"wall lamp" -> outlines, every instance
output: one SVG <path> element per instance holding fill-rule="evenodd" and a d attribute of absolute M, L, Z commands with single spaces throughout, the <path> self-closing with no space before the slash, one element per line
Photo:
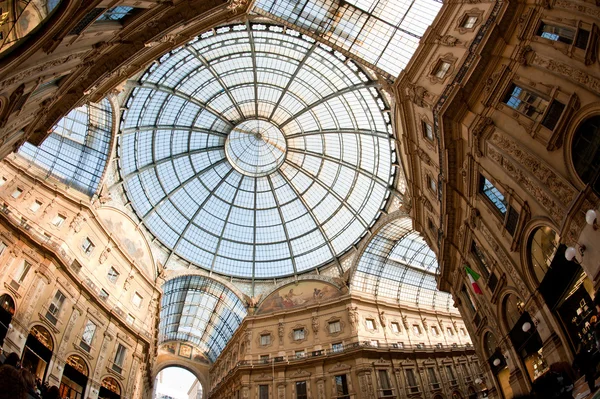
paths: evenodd
<path fill-rule="evenodd" d="M 598 226 L 597 222 L 598 218 L 597 212 L 593 209 L 591 209 L 586 212 L 586 222 L 587 224 L 592 226 L 593 230 L 597 230 Z"/>
<path fill-rule="evenodd" d="M 580 256 L 583 256 L 585 252 L 587 246 L 578 244 L 578 250 L 574 247 L 568 247 L 565 251 L 565 258 L 569 261 L 573 261 L 577 263 L 578 263 L 576 256 L 577 252 L 579 252 Z"/>

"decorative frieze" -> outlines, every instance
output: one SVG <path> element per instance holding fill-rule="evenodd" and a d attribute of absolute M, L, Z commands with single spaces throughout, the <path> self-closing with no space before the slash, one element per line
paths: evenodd
<path fill-rule="evenodd" d="M 596 94 L 600 95 L 600 79 L 597 78 L 579 69 L 550 57 L 540 55 L 536 53 L 531 62 L 532 65 L 544 68 L 577 83 Z"/>

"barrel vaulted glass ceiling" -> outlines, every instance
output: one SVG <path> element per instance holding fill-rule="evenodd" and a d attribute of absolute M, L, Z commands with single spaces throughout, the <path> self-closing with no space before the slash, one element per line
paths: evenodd
<path fill-rule="evenodd" d="M 436 276 L 438 272 L 438 265 L 434 254 L 419 234 L 412 229 L 412 220 L 407 217 L 395 220 L 384 226 L 370 242 L 361 257 L 352 281 L 352 289 L 361 292 L 370 293 L 382 298 L 392 299 L 404 304 L 426 309 L 434 309 L 458 314 L 457 309 L 453 307 L 453 301 L 451 295 L 437 290 Z"/>
<path fill-rule="evenodd" d="M 297 27 L 342 51 L 347 51 L 362 59 L 366 63 L 396 78 L 406 66 L 416 49 L 420 40 L 437 15 L 442 5 L 442 0 L 269 0 L 256 0 L 254 11 L 258 13 Z"/>
<path fill-rule="evenodd" d="M 357 243 L 375 222 L 388 201 L 395 181 L 396 157 L 388 106 L 375 83 L 355 62 L 294 30 L 268 24 L 239 24 L 211 30 L 186 45 L 163 56 L 147 70 L 139 80 L 129 83 L 133 88 L 123 114 L 118 148 L 120 172 L 126 194 L 142 223 L 173 253 L 201 267 L 221 274 L 245 278 L 272 278 L 312 270 L 331 261 Z"/>
<path fill-rule="evenodd" d="M 222 284 L 202 276 L 192 276 L 188 275 L 169 280 L 162 286 L 163 292 L 160 314 L 159 337 L 160 343 L 171 341 L 182 341 L 189 342 L 197 346 L 211 362 L 215 360 L 239 326 L 247 313 L 245 306 L 235 294 Z"/>
<path fill-rule="evenodd" d="M 53 127 L 52 132 L 39 147 L 26 143 L 19 149 L 19 154 L 33 164 L 45 171 L 47 176 L 51 176 L 80 191 L 90 196 L 95 193 L 102 178 L 110 151 L 110 147 L 113 125 L 113 111 L 109 100 L 104 99 L 98 103 L 90 103 L 74 109 L 64 117 Z"/>

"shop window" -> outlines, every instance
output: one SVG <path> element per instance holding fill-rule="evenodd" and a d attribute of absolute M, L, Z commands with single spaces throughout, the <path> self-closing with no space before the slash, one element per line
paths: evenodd
<path fill-rule="evenodd" d="M 343 350 L 343 345 L 340 341 L 339 343 L 333 343 L 332 346 L 332 352 L 342 352 Z"/>
<path fill-rule="evenodd" d="M 63 305 L 65 299 L 65 295 L 58 289 L 53 298 L 51 303 L 48 308 L 46 314 L 46 319 L 55 325 L 57 324 L 60 311 Z"/>
<path fill-rule="evenodd" d="M 396 333 L 400 333 L 400 327 L 398 322 L 392 322 L 391 324 L 391 328 L 392 332 Z"/>
<path fill-rule="evenodd" d="M 600 195 L 600 116 L 594 116 L 584 121 L 577 129 L 573 138 L 571 153 L 574 168 L 577 174 L 584 184 L 591 184 L 595 192 Z"/>
<path fill-rule="evenodd" d="M 269 386 L 267 385 L 259 385 L 259 398 L 257 399 L 269 399 Z"/>
<path fill-rule="evenodd" d="M 328 323 L 329 331 L 331 333 L 337 333 L 341 331 L 341 325 L 339 320 L 337 321 L 333 321 Z"/>
<path fill-rule="evenodd" d="M 392 396 L 393 392 L 391 383 L 387 370 L 378 370 L 379 383 L 380 387 L 380 391 L 383 396 Z"/>
<path fill-rule="evenodd" d="M 424 139 L 425 138 L 430 141 L 434 141 L 433 127 L 431 124 L 425 121 L 421 121 L 421 126 Z"/>
<path fill-rule="evenodd" d="M 305 339 L 305 330 L 304 328 L 300 328 L 298 329 L 294 329 L 293 332 L 294 340 L 301 340 Z"/>
<path fill-rule="evenodd" d="M 13 192 L 11 196 L 15 199 L 19 198 L 23 192 L 24 191 L 20 188 L 16 188 Z"/>
<path fill-rule="evenodd" d="M 538 284 L 541 283 L 549 268 L 557 250 L 559 243 L 559 238 L 557 233 L 551 228 L 546 226 L 542 226 L 535 229 L 530 237 L 528 244 L 528 253 L 533 271 L 537 280 Z"/>
<path fill-rule="evenodd" d="M 349 393 L 346 374 L 341 374 L 343 375 L 338 375 L 334 377 L 336 393 L 337 399 L 348 399 L 350 398 Z"/>
<path fill-rule="evenodd" d="M 134 306 L 140 308 L 143 300 L 143 299 L 141 295 L 137 292 L 135 292 L 132 298 L 132 302 Z"/>
<path fill-rule="evenodd" d="M 114 267 L 110 267 L 108 272 L 107 275 L 108 280 L 112 283 L 116 283 L 119 277 L 119 273 L 117 271 Z"/>
<path fill-rule="evenodd" d="M 97 325 L 90 320 L 87 321 L 82 334 L 80 343 L 80 347 L 87 352 L 91 352 L 91 347 L 92 341 L 96 331 Z"/>
<path fill-rule="evenodd" d="M 90 255 L 93 251 L 95 247 L 95 246 L 89 237 L 87 237 L 83 240 L 81 248 L 86 255 Z"/>
<path fill-rule="evenodd" d="M 53 218 L 52 223 L 55 227 L 61 227 L 65 221 L 66 219 L 66 217 L 64 215 L 58 214 Z"/>
<path fill-rule="evenodd" d="M 366 326 L 368 330 L 376 330 L 375 323 L 374 319 L 366 319 Z"/>
<path fill-rule="evenodd" d="M 29 209 L 31 212 L 35 213 L 41 208 L 42 204 L 42 202 L 38 200 L 34 200 L 34 201 L 31 205 Z"/>
<path fill-rule="evenodd" d="M 295 383 L 296 393 L 296 399 L 306 399 L 308 398 L 307 391 L 307 385 L 306 381 L 298 381 Z"/>
<path fill-rule="evenodd" d="M 418 393 L 419 391 L 419 387 L 417 383 L 415 374 L 414 369 L 410 368 L 405 370 L 407 389 L 409 393 Z"/>
<path fill-rule="evenodd" d="M 265 346 L 270 345 L 271 341 L 271 335 L 269 334 L 263 334 L 260 336 L 260 340 L 261 346 Z"/>
<path fill-rule="evenodd" d="M 120 374 L 122 373 L 126 354 L 126 349 L 122 344 L 118 343 L 112 367 L 112 370 Z"/>

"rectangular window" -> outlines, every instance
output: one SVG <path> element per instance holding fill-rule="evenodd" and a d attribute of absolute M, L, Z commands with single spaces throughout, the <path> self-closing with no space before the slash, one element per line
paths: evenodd
<path fill-rule="evenodd" d="M 269 386 L 267 385 L 259 385 L 259 399 L 269 399 Z"/>
<path fill-rule="evenodd" d="M 447 333 L 449 336 L 453 336 L 454 334 L 454 332 L 452 328 L 451 327 L 447 327 Z"/>
<path fill-rule="evenodd" d="M 392 396 L 393 394 L 391 383 L 388 374 L 386 370 L 378 370 L 378 372 L 380 388 L 382 391 L 383 396 Z"/>
<path fill-rule="evenodd" d="M 306 399 L 308 398 L 307 393 L 307 386 L 306 381 L 297 381 L 295 387 L 296 385 L 296 398 L 299 399 Z"/>
<path fill-rule="evenodd" d="M 27 275 L 31 268 L 31 264 L 27 261 L 23 260 L 16 271 L 13 281 L 16 285 L 16 286 L 11 283 L 11 287 L 18 289 L 25 279 Z"/>
<path fill-rule="evenodd" d="M 2 186 L 7 182 L 7 178 L 5 177 L 1 177 L 0 180 L 0 186 Z"/>
<path fill-rule="evenodd" d="M 259 357 L 261 363 L 269 363 L 270 358 L 269 355 L 260 355 L 260 359 Z"/>
<path fill-rule="evenodd" d="M 91 348 L 92 341 L 97 327 L 95 323 L 88 319 L 84 328 L 81 338 L 80 347 L 86 351 L 86 352 L 90 352 Z"/>
<path fill-rule="evenodd" d="M 565 108 L 565 104 L 562 103 L 556 100 L 552 100 L 549 108 L 541 123 L 544 126 L 550 130 L 554 130 Z"/>
<path fill-rule="evenodd" d="M 434 71 L 434 74 L 436 78 L 442 79 L 445 77 L 449 70 L 451 66 L 451 64 L 445 61 L 439 61 Z"/>
<path fill-rule="evenodd" d="M 349 399 L 348 392 L 347 378 L 346 374 L 342 374 L 344 375 L 339 375 L 335 376 L 336 394 L 337 398 L 340 399 Z"/>
<path fill-rule="evenodd" d="M 431 331 L 434 336 L 438 336 L 439 335 L 439 331 L 437 327 L 438 326 L 432 326 Z"/>
<path fill-rule="evenodd" d="M 53 218 L 52 223 L 55 227 L 61 227 L 66 219 L 66 218 L 64 215 L 58 214 Z"/>
<path fill-rule="evenodd" d="M 57 324 L 59 314 L 65 299 L 65 295 L 58 289 L 51 303 L 48 308 L 48 310 L 46 313 L 46 318 L 55 325 Z"/>
<path fill-rule="evenodd" d="M 96 247 L 95 246 L 89 237 L 86 237 L 83 242 L 81 247 L 82 249 L 86 255 L 90 255 L 94 249 Z"/>
<path fill-rule="evenodd" d="M 128 314 L 126 318 L 126 322 L 131 325 L 133 325 L 135 322 L 135 317 L 133 315 L 129 314 Z"/>
<path fill-rule="evenodd" d="M 467 333 L 465 328 L 461 328 L 460 330 L 462 335 L 465 336 L 467 336 Z"/>
<path fill-rule="evenodd" d="M 415 374 L 413 369 L 405 369 L 407 387 L 410 393 L 414 393 L 419 392 L 419 388 L 417 383 L 416 380 Z"/>
<path fill-rule="evenodd" d="M 461 294 L 463 301 L 464 302 L 471 313 L 471 316 L 475 315 L 476 311 L 477 311 L 473 301 L 470 295 L 466 289 L 464 285 L 461 290 Z"/>
<path fill-rule="evenodd" d="M 114 267 L 110 267 L 110 268 L 107 274 L 107 277 L 110 282 L 114 284 L 118 280 L 119 276 L 119 274 Z"/>
<path fill-rule="evenodd" d="M 96 20 L 101 21 L 117 21 L 121 20 L 131 13 L 134 8 L 129 6 L 118 6 L 107 10 Z"/>
<path fill-rule="evenodd" d="M 437 193 L 437 184 L 435 180 L 429 175 L 427 175 L 427 182 L 430 189 L 435 193 Z"/>
<path fill-rule="evenodd" d="M 486 280 L 489 278 L 491 271 L 488 265 L 487 258 L 483 252 L 476 243 L 475 241 L 472 241 L 471 252 L 478 265 L 478 269 Z"/>
<path fill-rule="evenodd" d="M 589 40 L 590 35 L 590 31 L 579 28 L 577 34 L 575 43 L 575 47 L 580 48 L 578 49 L 586 50 Z"/>
<path fill-rule="evenodd" d="M 378 347 L 379 345 L 379 341 L 377 340 L 371 340 L 370 343 L 370 345 L 374 347 Z"/>
<path fill-rule="evenodd" d="M 401 332 L 400 331 L 399 323 L 397 322 L 392 322 L 391 325 L 392 332 L 397 333 Z"/>
<path fill-rule="evenodd" d="M 375 324 L 374 319 L 366 319 L 366 323 L 367 329 L 371 330 L 375 330 Z"/>
<path fill-rule="evenodd" d="M 302 350 L 298 351 L 295 351 L 295 355 L 296 359 L 300 359 L 305 357 L 305 352 Z"/>
<path fill-rule="evenodd" d="M 551 24 L 544 22 L 542 22 L 539 27 L 537 33 L 538 36 L 554 41 L 565 43 L 569 45 L 573 43 L 575 36 L 575 29 L 571 28 L 563 27 L 556 25 Z"/>
<path fill-rule="evenodd" d="M 5 243 L 1 241 L 0 242 L 0 255 L 2 255 L 7 247 Z"/>
<path fill-rule="evenodd" d="M 305 331 L 302 327 L 302 329 L 295 329 L 293 330 L 294 340 L 301 340 L 305 338 Z"/>
<path fill-rule="evenodd" d="M 539 121 L 544 113 L 548 105 L 548 101 L 535 93 L 525 88 L 520 87 L 515 84 L 511 84 L 506 94 L 503 102 L 510 107 L 532 119 L 535 121 Z"/>
<path fill-rule="evenodd" d="M 103 289 L 101 289 L 99 295 L 101 299 L 106 301 L 108 299 L 109 295 L 109 293 Z"/>
<path fill-rule="evenodd" d="M 433 129 L 432 125 L 424 121 L 422 121 L 422 126 L 423 136 L 430 141 L 432 141 L 434 140 Z"/>
<path fill-rule="evenodd" d="M 330 334 L 331 333 L 337 333 L 341 331 L 341 326 L 340 321 L 333 321 L 328 324 Z"/>
<path fill-rule="evenodd" d="M 436 375 L 435 370 L 433 367 L 428 367 L 427 370 L 429 381 L 433 389 L 438 389 L 439 387 L 439 382 Z"/>
<path fill-rule="evenodd" d="M 414 326 L 413 324 L 413 333 L 416 335 L 421 335 L 421 331 L 420 326 L 419 326 L 415 324 Z"/>
<path fill-rule="evenodd" d="M 20 188 L 18 188 L 14 190 L 11 196 L 15 199 L 19 198 L 23 192 L 24 191 Z"/>
<path fill-rule="evenodd" d="M 343 350 L 343 345 L 340 341 L 340 343 L 333 343 L 332 346 L 332 352 L 342 352 Z"/>
<path fill-rule="evenodd" d="M 114 359 L 112 367 L 112 369 L 118 373 L 122 373 L 122 369 L 124 362 L 126 353 L 126 349 L 123 345 L 119 343 L 117 346 L 117 348 Z"/>
<path fill-rule="evenodd" d="M 471 377 L 466 364 L 465 363 L 461 363 L 461 368 L 464 376 L 467 381 L 470 381 L 471 379 Z"/>
<path fill-rule="evenodd" d="M 478 17 L 471 15 L 469 15 L 465 17 L 462 22 L 461 27 L 467 29 L 471 29 L 474 27 L 477 22 Z"/>
<path fill-rule="evenodd" d="M 483 176 L 480 176 L 479 192 L 484 195 L 499 212 L 503 217 L 506 213 L 507 209 L 507 202 L 504 196 L 493 184 L 493 183 Z"/>
<path fill-rule="evenodd" d="M 260 341 L 262 346 L 265 346 L 270 344 L 271 342 L 271 338 L 270 334 L 262 334 L 260 337 Z"/>
<path fill-rule="evenodd" d="M 448 380 L 454 385 L 456 382 L 456 378 L 454 372 L 454 371 L 450 365 L 446 365 L 446 371 Z"/>
<path fill-rule="evenodd" d="M 30 211 L 34 213 L 38 211 L 41 207 L 42 206 L 42 202 L 35 200 L 31 205 L 29 209 L 30 209 Z"/>
<path fill-rule="evenodd" d="M 510 233 L 508 234 L 514 235 L 515 232 L 518 225 L 519 218 L 519 214 L 513 207 L 509 205 L 508 208 L 508 214 L 506 220 L 506 226 L 505 224 L 506 230 Z"/>
<path fill-rule="evenodd" d="M 141 295 L 137 292 L 135 292 L 132 298 L 132 302 L 134 306 L 139 308 L 141 306 L 143 299 Z"/>

